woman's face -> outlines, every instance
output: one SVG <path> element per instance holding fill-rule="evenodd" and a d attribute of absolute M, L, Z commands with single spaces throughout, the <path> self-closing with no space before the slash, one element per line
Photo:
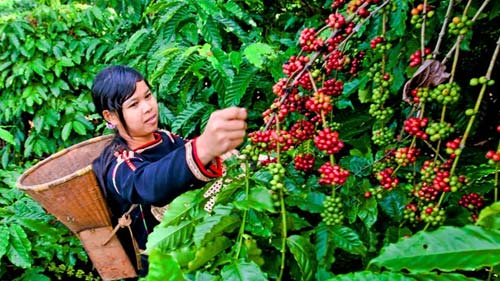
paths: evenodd
<path fill-rule="evenodd" d="M 136 89 L 133 95 L 122 104 L 122 113 L 127 126 L 127 132 L 122 124 L 117 124 L 117 128 L 121 136 L 125 138 L 129 143 L 129 145 L 135 144 L 139 145 L 144 142 L 150 141 L 154 138 L 152 133 L 158 128 L 158 107 L 156 99 L 145 82 L 146 81 L 140 81 L 136 83 Z"/>

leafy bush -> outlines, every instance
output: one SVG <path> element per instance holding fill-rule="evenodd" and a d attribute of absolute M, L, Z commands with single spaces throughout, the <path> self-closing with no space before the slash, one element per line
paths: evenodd
<path fill-rule="evenodd" d="M 497 89 L 492 78 L 500 44 L 494 42 L 500 34 L 488 28 L 498 15 L 498 5 L 485 15 L 486 4 L 442 2 L 370 1 L 333 1 L 331 14 L 326 17 L 326 25 L 302 28 L 297 41 L 302 50 L 282 64 L 284 76 L 272 88 L 275 98 L 269 109 L 263 111 L 263 127 L 249 134 L 249 142 L 227 166 L 227 176 L 205 189 L 186 193 L 172 202 L 162 222 L 152 233 L 148 242 L 151 264 L 149 279 L 158 280 L 168 277 L 175 279 L 271 280 L 434 279 L 491 278 L 500 259 L 498 212 L 499 137 L 500 123 L 494 100 L 484 100 L 485 93 L 495 93 Z M 479 54 L 475 47 L 490 43 L 489 51 Z M 474 35 L 485 32 L 489 35 L 482 42 Z M 478 69 L 475 73 L 467 72 L 466 66 Z M 492 116 L 495 121 L 485 122 L 484 116 Z M 477 144 L 485 134 L 489 139 Z M 474 63 L 468 56 L 478 57 Z"/>
<path fill-rule="evenodd" d="M 8 161 L 16 161 L 49 155 L 59 149 L 87 138 L 95 128 L 91 116 L 94 111 L 89 90 L 94 75 L 101 66 L 101 60 L 114 43 L 113 38 L 115 15 L 111 10 L 103 10 L 87 5 L 74 4 L 52 7 L 39 5 L 32 10 L 3 16 L 0 20 L 1 35 L 0 40 L 1 65 L 0 88 L 2 92 L 0 99 L 0 121 L 3 129 L 8 131 L 13 138 L 13 144 L 8 142 L 2 150 L 2 165 L 6 168 Z"/>

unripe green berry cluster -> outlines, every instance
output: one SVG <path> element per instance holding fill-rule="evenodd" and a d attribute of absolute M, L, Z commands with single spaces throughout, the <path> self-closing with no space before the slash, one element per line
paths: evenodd
<path fill-rule="evenodd" d="M 452 19 L 448 26 L 448 31 L 450 34 L 457 35 L 463 35 L 467 33 L 469 29 L 473 24 L 472 20 L 468 19 L 468 17 L 466 16 L 457 16 Z"/>
<path fill-rule="evenodd" d="M 330 226 L 337 225 L 342 225 L 344 217 L 343 212 L 343 205 L 340 197 L 331 196 L 327 196 L 323 202 L 323 204 L 324 210 L 322 211 L 321 216 L 326 224 Z"/>
<path fill-rule="evenodd" d="M 444 210 L 434 206 L 434 203 L 429 203 L 424 209 L 421 213 L 421 220 L 433 226 L 438 226 L 442 225 L 446 218 L 446 214 Z"/>
<path fill-rule="evenodd" d="M 453 82 L 451 83 L 441 84 L 431 90 L 430 95 L 432 99 L 444 105 L 456 103 L 458 101 L 460 93 L 460 87 L 457 83 Z"/>
<path fill-rule="evenodd" d="M 285 169 L 282 165 L 281 163 L 270 163 L 267 167 L 271 173 L 272 177 L 271 181 L 270 181 L 272 198 L 276 207 L 280 207 L 280 200 L 278 191 L 283 190 L 285 190 L 284 187 L 283 179 L 285 178 Z"/>
<path fill-rule="evenodd" d="M 390 144 L 394 141 L 394 132 L 390 129 L 386 127 L 382 127 L 384 128 L 378 129 L 373 131 L 372 138 L 371 138 L 374 144 L 378 146 L 383 147 Z"/>
<path fill-rule="evenodd" d="M 450 123 L 442 122 L 435 122 L 429 124 L 425 131 L 425 133 L 429 135 L 429 140 L 434 142 L 439 140 L 446 139 L 450 134 L 454 132 L 454 129 Z"/>
<path fill-rule="evenodd" d="M 488 86 L 493 86 L 495 83 L 495 81 L 491 79 L 489 79 L 485 76 L 482 76 L 478 78 L 472 78 L 470 79 L 469 84 L 471 86 L 476 86 L 480 84 L 485 84 Z"/>

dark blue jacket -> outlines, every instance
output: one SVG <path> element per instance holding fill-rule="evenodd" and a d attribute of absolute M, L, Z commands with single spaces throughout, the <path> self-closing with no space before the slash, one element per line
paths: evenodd
<path fill-rule="evenodd" d="M 123 139 L 117 135 L 112 142 L 93 163 L 93 169 L 103 190 L 109 207 L 112 213 L 113 226 L 117 224 L 117 220 L 129 209 L 132 204 L 140 204 L 131 212 L 132 224 L 132 231 L 140 249 L 144 250 L 148 235 L 159 222 L 153 215 L 151 211 L 151 206 L 164 206 L 184 192 L 204 186 L 209 181 L 222 175 L 222 165 L 220 159 L 214 160 L 208 167 L 204 167 L 198 158 L 196 151 L 196 139 L 187 141 L 166 131 L 155 132 L 155 140 L 132 151 L 128 147 Z M 118 231 L 117 235 L 130 258 L 132 263 L 136 265 L 135 254 L 128 229 L 123 228 Z M 147 259 L 142 257 L 144 270 L 139 272 L 143 277 L 147 272 Z"/>

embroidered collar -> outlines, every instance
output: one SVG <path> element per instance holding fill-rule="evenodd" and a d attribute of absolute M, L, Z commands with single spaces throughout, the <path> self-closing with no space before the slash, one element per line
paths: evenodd
<path fill-rule="evenodd" d="M 142 145 L 134 149 L 134 151 L 140 153 L 146 149 L 153 147 L 161 143 L 162 142 L 162 138 L 161 134 L 157 132 L 153 132 L 154 138 L 153 140 Z"/>

